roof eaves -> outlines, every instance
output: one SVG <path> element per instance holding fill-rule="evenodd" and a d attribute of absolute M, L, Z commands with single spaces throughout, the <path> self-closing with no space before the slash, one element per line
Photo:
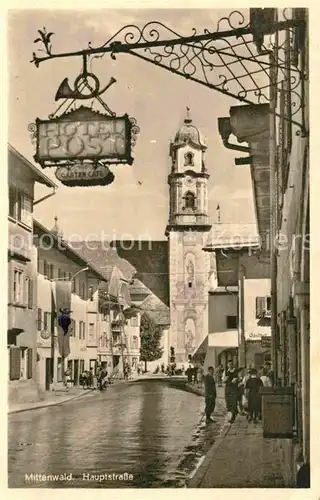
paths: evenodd
<path fill-rule="evenodd" d="M 33 222 L 33 226 L 46 234 L 51 237 L 56 244 L 59 251 L 62 251 L 61 247 L 68 251 L 70 255 L 74 257 L 79 261 L 80 261 L 82 266 L 88 267 L 92 274 L 101 281 L 106 281 L 105 277 L 91 264 L 86 260 L 77 252 L 65 241 L 59 241 L 58 237 L 44 226 L 38 221 L 34 219 Z"/>
<path fill-rule="evenodd" d="M 20 153 L 9 143 L 8 142 L 8 147 L 9 151 L 13 154 L 25 164 L 32 172 L 36 181 L 47 186 L 48 187 L 56 188 L 59 186 L 51 180 L 48 176 L 44 174 L 35 166 L 30 162 Z"/>

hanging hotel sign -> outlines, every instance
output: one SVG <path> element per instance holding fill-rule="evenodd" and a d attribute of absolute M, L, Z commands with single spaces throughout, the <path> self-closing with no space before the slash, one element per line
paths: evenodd
<path fill-rule="evenodd" d="M 119 116 L 110 116 L 83 106 L 75 110 L 64 114 L 56 118 L 45 120 L 36 119 L 36 138 L 37 142 L 35 160 L 44 168 L 63 163 L 67 163 L 71 160 L 97 160 L 110 163 L 134 163 L 131 156 L 132 128 L 136 126 L 133 119 L 127 115 Z"/>
<path fill-rule="evenodd" d="M 28 129 L 33 132 L 36 142 L 36 153 L 34 157 L 42 168 L 68 165 L 72 162 L 85 160 L 89 164 L 95 164 L 99 161 L 99 165 L 123 163 L 130 165 L 134 162 L 130 152 L 136 141 L 136 136 L 139 130 L 135 119 L 130 117 L 126 114 L 122 116 L 110 116 L 91 109 L 84 105 L 72 111 L 65 113 L 58 117 L 46 120 L 36 119 L 35 125 L 31 124 Z M 91 176 L 88 169 L 88 178 Z"/>

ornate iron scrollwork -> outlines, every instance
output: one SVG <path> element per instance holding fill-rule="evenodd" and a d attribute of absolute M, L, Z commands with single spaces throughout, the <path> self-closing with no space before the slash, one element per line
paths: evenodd
<path fill-rule="evenodd" d="M 201 34 L 195 28 L 190 36 L 185 37 L 160 22 L 152 21 L 141 27 L 129 25 L 123 27 L 101 46 L 94 48 L 90 42 L 86 50 L 61 54 L 53 54 L 46 34 L 43 40 L 38 38 L 37 42 L 42 41 L 46 55 L 40 58 L 34 53 L 32 62 L 38 66 L 42 61 L 59 57 L 79 56 L 97 58 L 109 53 L 114 60 L 119 53 L 126 53 L 141 59 L 236 99 L 241 102 L 249 104 L 260 104 L 270 102 L 270 90 L 271 86 L 270 69 L 276 68 L 278 75 L 277 84 L 288 78 L 288 88 L 293 94 L 304 76 L 292 65 L 289 77 L 285 60 L 281 55 L 275 60 L 269 56 L 274 50 L 273 43 L 265 45 L 265 36 L 289 29 L 295 30 L 302 22 L 290 17 L 285 9 L 282 21 L 265 22 L 264 16 L 274 14 L 274 9 L 254 9 L 263 11 L 263 29 L 260 37 L 258 28 L 261 18 L 252 16 L 248 20 L 240 11 L 234 11 L 219 20 L 215 31 L 204 30 Z M 95 96 L 100 91 L 96 87 L 91 96 Z M 298 103 L 295 110 L 300 109 Z M 69 93 L 73 93 L 69 86 Z"/>
<path fill-rule="evenodd" d="M 30 123 L 27 128 L 30 133 L 32 145 L 36 145 L 37 137 L 37 127 L 35 123 Z"/>

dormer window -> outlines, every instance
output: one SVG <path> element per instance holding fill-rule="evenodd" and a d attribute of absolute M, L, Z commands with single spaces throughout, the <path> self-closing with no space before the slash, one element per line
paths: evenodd
<path fill-rule="evenodd" d="M 195 209 L 195 194 L 189 191 L 185 194 L 184 200 L 185 198 L 185 208 L 188 209 Z"/>
<path fill-rule="evenodd" d="M 184 166 L 194 166 L 194 160 L 193 162 L 194 154 L 191 152 L 189 152 L 184 155 L 185 161 Z"/>

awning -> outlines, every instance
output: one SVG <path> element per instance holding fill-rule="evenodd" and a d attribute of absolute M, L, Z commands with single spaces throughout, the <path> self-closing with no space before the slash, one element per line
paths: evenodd
<path fill-rule="evenodd" d="M 213 333 L 208 334 L 208 347 L 232 348 L 239 347 L 238 331 L 236 330 L 230 330 L 226 331 Z"/>
<path fill-rule="evenodd" d="M 197 361 L 202 357 L 206 355 L 208 344 L 208 336 L 205 337 L 205 338 L 199 346 L 194 353 L 191 358 L 191 360 L 196 362 Z"/>

